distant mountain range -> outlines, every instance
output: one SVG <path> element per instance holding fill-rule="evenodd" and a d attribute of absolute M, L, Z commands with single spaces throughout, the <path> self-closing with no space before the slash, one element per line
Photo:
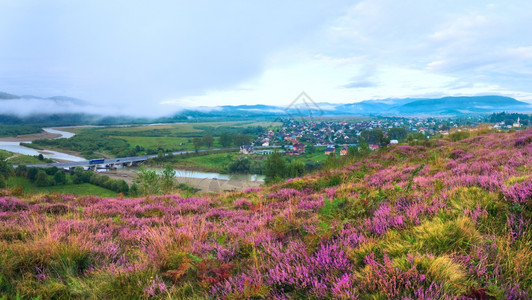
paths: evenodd
<path fill-rule="evenodd" d="M 432 98 L 421 99 L 417 98 L 396 99 L 374 100 L 370 100 L 347 104 L 321 103 L 295 103 L 289 107 L 284 107 L 259 105 L 222 106 L 218 112 L 233 112 L 237 111 L 271 113 L 303 114 L 309 112 L 315 115 L 434 115 L 461 115 L 468 114 L 489 113 L 502 111 L 521 112 L 532 111 L 532 105 L 509 97 L 499 96 L 472 96 L 468 97 L 454 97 Z"/>
<path fill-rule="evenodd" d="M 260 118 L 269 119 L 281 117 L 338 116 L 358 115 L 363 116 L 453 116 L 506 111 L 507 112 L 532 112 L 532 105 L 509 97 L 499 96 L 481 96 L 459 97 L 427 98 L 423 99 L 417 98 L 370 100 L 346 104 L 339 104 L 323 102 L 319 103 L 307 101 L 296 102 L 287 107 L 260 104 L 254 105 L 247 105 L 191 108 L 158 118 L 140 118 L 124 116 L 105 116 L 97 115 L 91 112 L 98 111 L 89 103 L 72 97 L 58 96 L 45 98 L 33 96 L 21 96 L 0 92 L 0 123 L 6 123 L 14 124 L 39 122 L 54 125 L 97 124 L 120 124 L 197 121 L 239 120 Z"/>
<path fill-rule="evenodd" d="M 75 98 L 63 96 L 59 96 L 47 97 L 47 98 L 30 95 L 22 95 L 20 96 L 7 93 L 3 92 L 0 92 L 0 101 L 3 100 L 15 100 L 20 99 L 35 100 L 39 100 L 52 101 L 56 103 L 70 103 L 78 105 L 83 105 L 87 104 L 85 101 Z"/>

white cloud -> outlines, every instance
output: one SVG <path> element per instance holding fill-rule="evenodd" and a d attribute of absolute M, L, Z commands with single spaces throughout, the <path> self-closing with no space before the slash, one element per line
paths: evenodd
<path fill-rule="evenodd" d="M 242 91 L 236 89 L 210 90 L 200 96 L 193 97 L 191 102 L 244 104 L 249 102 L 281 105 L 287 103 L 301 91 L 305 91 L 317 101 L 350 102 L 371 99 L 457 95 L 500 94 L 527 99 L 532 91 L 529 87 L 508 84 L 509 79 L 501 80 L 503 76 L 518 77 L 526 73 L 516 65 L 530 58 L 531 49 L 522 42 L 520 36 L 506 37 L 515 34 L 507 30 L 521 22 L 532 23 L 523 13 L 515 20 L 511 6 L 506 15 L 500 15 L 499 5 L 487 5 L 481 2 L 467 4 L 411 1 L 403 2 L 388 0 L 364 1 L 352 6 L 345 15 L 332 22 L 307 39 L 301 47 L 281 54 L 284 59 L 272 59 L 273 63 L 259 76 L 252 80 L 244 83 L 254 87 L 250 90 Z"/>
<path fill-rule="evenodd" d="M 303 90 L 318 102 L 351 102 L 369 99 L 455 95 L 502 94 L 528 100 L 532 92 L 532 16 L 532 3 L 528 1 L 473 1 L 367 0 L 348 5 L 341 1 L 328 3 L 302 1 L 294 3 L 270 5 L 234 1 L 216 5 L 214 11 L 205 7 L 208 2 L 185 6 L 191 13 L 184 15 L 181 4 L 149 5 L 113 5 L 101 14 L 101 23 L 94 23 L 92 14 L 99 11 L 106 4 L 96 1 L 91 5 L 80 6 L 73 4 L 53 12 L 54 24 L 44 23 L 34 36 L 34 30 L 42 21 L 41 12 L 51 8 L 24 3 L 25 13 L 18 12 L 12 17 L 0 11 L 0 17 L 19 21 L 1 24 L 24 25 L 21 20 L 29 20 L 24 30 L 7 32 L 5 28 L 22 28 L 18 26 L 0 26 L 0 42 L 14 45 L 13 50 L 0 48 L 0 79 L 10 87 L 17 87 L 21 90 L 38 86 L 48 96 L 60 93 L 102 104 L 114 103 L 118 112 L 160 114 L 189 107 L 240 104 L 264 104 L 287 105 Z M 31 38 L 43 42 L 50 38 L 49 47 L 37 47 Z M 130 24 L 131 16 L 142 17 L 138 24 Z M 36 93 L 31 91 L 5 90 L 17 94 Z M 34 46 L 21 48 L 25 41 Z"/>

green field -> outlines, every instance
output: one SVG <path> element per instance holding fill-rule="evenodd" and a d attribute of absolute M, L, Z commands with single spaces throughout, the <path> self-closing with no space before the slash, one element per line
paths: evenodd
<path fill-rule="evenodd" d="M 203 155 L 191 156 L 175 156 L 170 163 L 171 166 L 175 168 L 180 168 L 184 169 L 201 171 L 220 172 L 224 170 L 230 163 L 236 159 L 242 156 L 236 152 L 223 152 L 221 153 L 211 153 Z"/>
<path fill-rule="evenodd" d="M 26 155 L 18 154 L 3 150 L 0 150 L 0 159 L 8 159 L 7 163 L 11 165 L 24 165 L 35 164 L 44 163 L 44 162 L 40 160 L 35 156 Z"/>
<path fill-rule="evenodd" d="M 195 149 L 193 140 L 207 136 L 212 136 L 214 142 L 210 148 L 221 147 L 219 139 L 223 133 L 235 138 L 248 137 L 251 141 L 268 126 L 274 127 L 282 124 L 280 123 L 245 121 L 239 122 L 184 123 L 114 127 L 102 127 L 66 128 L 69 131 L 78 133 L 73 137 L 69 139 L 43 140 L 35 140 L 32 145 L 39 147 L 61 151 L 61 149 L 73 151 L 88 159 L 98 158 L 102 156 L 118 157 L 143 155 L 148 154 L 156 154 L 161 150 L 166 152 L 173 151 L 191 150 Z M 208 147 L 204 145 L 200 145 L 201 150 Z"/>
<path fill-rule="evenodd" d="M 324 153 L 324 149 L 326 148 L 318 147 L 320 148 L 316 148 L 315 152 L 310 154 L 308 153 L 303 154 L 299 156 L 294 156 L 292 157 L 293 159 L 308 160 L 316 162 L 320 162 L 320 163 L 325 161 L 327 157 Z"/>
<path fill-rule="evenodd" d="M 101 129 L 95 129 L 104 132 L 119 132 L 130 133 L 149 132 L 153 131 L 168 132 L 171 134 L 180 133 L 203 132 L 199 129 L 194 129 L 193 126 L 202 123 L 179 123 L 177 124 L 170 124 L 152 125 L 148 126 L 144 125 L 133 126 L 119 127 L 108 127 Z"/>
<path fill-rule="evenodd" d="M 240 122 L 233 121 L 229 122 L 214 122 L 192 123 L 179 123 L 171 124 L 130 126 L 124 127 L 118 127 L 96 128 L 94 129 L 103 132 L 111 132 L 113 133 L 118 132 L 127 133 L 128 136 L 135 135 L 146 136 L 147 132 L 151 136 L 174 136 L 176 137 L 185 135 L 189 136 L 216 135 L 216 130 L 217 131 L 230 131 L 237 128 L 241 128 L 261 126 L 264 127 L 271 126 L 275 127 L 283 124 L 279 122 L 266 122 L 244 121 Z M 214 130 L 215 132 L 208 132 Z"/>
<path fill-rule="evenodd" d="M 70 194 L 82 196 L 83 195 L 93 195 L 103 197 L 115 197 L 119 194 L 109 190 L 89 183 L 77 184 L 70 184 L 54 186 L 46 187 L 40 187 L 29 181 L 28 179 L 19 177 L 11 177 L 8 181 L 8 186 L 10 187 L 23 186 L 25 193 L 49 193 Z"/>
<path fill-rule="evenodd" d="M 0 159 L 4 159 L 13 155 L 13 153 L 3 150 L 0 149 Z"/>
<path fill-rule="evenodd" d="M 222 172 L 227 171 L 228 166 L 233 162 L 237 160 L 246 158 L 252 161 L 268 159 L 267 157 L 259 154 L 247 155 L 241 154 L 237 151 L 233 151 L 229 152 L 203 153 L 186 155 L 176 155 L 171 160 L 160 163 L 153 161 L 154 166 L 163 164 L 172 166 L 173 168 L 211 172 Z M 315 152 L 311 154 L 307 153 L 299 156 L 282 156 L 287 160 L 293 160 L 305 162 L 310 161 L 314 163 L 323 163 L 328 157 L 323 153 L 323 149 L 317 148 Z"/>
<path fill-rule="evenodd" d="M 16 165 L 21 165 L 40 164 L 45 163 L 45 162 L 40 160 L 36 157 L 35 156 L 23 155 L 19 155 L 12 158 L 11 158 L 7 161 L 9 164 Z"/>
<path fill-rule="evenodd" d="M 138 145 L 143 147 L 147 149 L 150 148 L 154 148 L 156 149 L 160 147 L 164 149 L 189 150 L 194 150 L 194 145 L 190 138 L 176 137 L 155 137 L 133 136 L 112 136 L 112 137 L 126 140 L 130 146 L 130 148 L 134 148 Z M 213 147 L 221 147 L 216 139 Z"/>

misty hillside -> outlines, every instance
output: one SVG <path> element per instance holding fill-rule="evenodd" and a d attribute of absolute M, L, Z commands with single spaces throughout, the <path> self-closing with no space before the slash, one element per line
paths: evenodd
<path fill-rule="evenodd" d="M 509 97 L 496 96 L 446 97 L 442 98 L 424 99 L 409 98 L 401 99 L 368 100 L 349 104 L 319 103 L 293 103 L 287 107 L 268 105 L 263 104 L 210 107 L 199 107 L 195 109 L 188 109 L 173 113 L 169 112 L 166 116 L 147 118 L 130 117 L 117 114 L 107 109 L 103 110 L 85 101 L 70 97 L 58 96 L 45 98 L 32 96 L 19 96 L 6 93 L 0 93 L 0 100 L 4 102 L 0 110 L 0 123 L 11 124 L 21 124 L 42 122 L 47 125 L 111 124 L 143 123 L 195 121 L 211 121 L 253 119 L 257 118 L 270 119 L 289 116 L 295 118 L 313 116 L 368 115 L 391 116 L 395 115 L 424 116 L 453 116 L 506 111 L 511 112 L 527 112 L 532 111 L 532 105 Z M 102 111 L 111 115 L 103 116 L 97 114 Z"/>
<path fill-rule="evenodd" d="M 0 92 L 0 100 L 15 99 L 19 99 L 20 97 L 18 96 L 3 92 Z"/>
<path fill-rule="evenodd" d="M 52 101 L 59 104 L 70 103 L 79 104 L 83 104 L 86 102 L 84 101 L 76 98 L 64 96 L 59 96 L 47 97 L 47 98 L 30 95 L 22 95 L 20 96 L 7 93 L 3 92 L 0 92 L 0 100 L 16 100 L 23 101 L 24 99 L 29 100 L 35 100 Z"/>
<path fill-rule="evenodd" d="M 319 173 L 292 179 L 271 186 L 217 194 L 147 196 L 143 198 L 79 196 L 53 194 L 28 196 L 17 190 L 0 190 L 0 279 L 0 295 L 15 295 L 23 299 L 373 299 L 529 299 L 532 294 L 532 178 L 532 130 L 509 133 L 493 133 L 475 136 L 459 141 L 444 139 L 418 144 L 393 146 L 373 153 L 360 153 L 347 156 Z"/>

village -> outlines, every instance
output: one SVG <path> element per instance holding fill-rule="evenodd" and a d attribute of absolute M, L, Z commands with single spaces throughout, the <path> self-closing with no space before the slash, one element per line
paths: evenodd
<path fill-rule="evenodd" d="M 430 118 L 382 117 L 363 120 L 344 120 L 340 121 L 330 120 L 302 121 L 291 119 L 284 119 L 281 127 L 277 129 L 269 129 L 255 139 L 252 145 L 241 146 L 240 153 L 245 154 L 268 154 L 274 151 L 270 149 L 265 150 L 261 148 L 281 148 L 280 152 L 288 156 L 297 156 L 305 153 L 307 147 L 319 147 L 326 156 L 334 153 L 342 156 L 348 154 L 348 147 L 359 146 L 361 142 L 367 143 L 371 151 L 390 144 L 396 144 L 412 139 L 427 139 L 439 135 L 448 135 L 450 131 L 455 130 L 459 131 L 464 128 L 473 128 L 487 121 L 483 116 L 469 116 L 456 118 Z M 494 129 L 520 129 L 522 125 L 519 119 L 511 124 L 507 122 L 499 122 L 489 125 Z M 255 149 L 258 145 L 262 150 Z"/>
<path fill-rule="evenodd" d="M 304 122 L 291 119 L 283 120 L 283 125 L 277 130 L 267 130 L 253 141 L 255 146 L 270 147 L 281 147 L 286 155 L 291 156 L 303 154 L 307 146 L 321 147 L 326 155 L 339 151 L 340 156 L 346 155 L 349 146 L 358 146 L 362 139 L 369 144 L 370 150 L 375 150 L 385 144 L 395 144 L 406 140 L 410 133 L 415 134 L 416 137 L 420 135 L 427 138 L 436 134 L 446 134 L 451 127 L 458 127 L 460 123 L 452 120 L 393 118 L 381 118 L 372 120 L 354 121 L 318 121 Z M 245 154 L 259 151 L 250 146 L 243 146 L 240 152 Z"/>

